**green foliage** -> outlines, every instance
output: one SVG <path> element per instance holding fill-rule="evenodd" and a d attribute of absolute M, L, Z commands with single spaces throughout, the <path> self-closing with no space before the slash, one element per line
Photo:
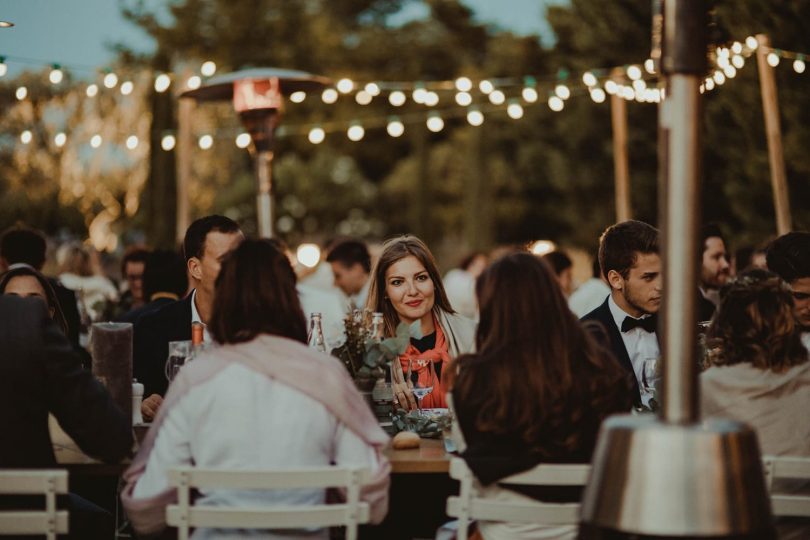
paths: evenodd
<path fill-rule="evenodd" d="M 409 411 L 400 408 L 395 411 L 392 418 L 392 422 L 397 432 L 406 431 L 417 433 L 422 438 L 437 438 L 441 436 L 443 430 L 449 429 L 452 421 L 452 417 L 449 413 L 433 414 L 417 410 Z"/>

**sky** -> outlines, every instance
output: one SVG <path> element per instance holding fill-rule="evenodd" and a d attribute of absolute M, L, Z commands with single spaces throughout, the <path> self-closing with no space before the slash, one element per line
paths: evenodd
<path fill-rule="evenodd" d="M 115 58 L 109 46 L 119 41 L 139 50 L 150 50 L 151 40 L 137 28 L 122 19 L 117 0 L 0 0 L 0 19 L 16 23 L 14 28 L 0 30 L 0 56 L 19 57 L 32 60 L 22 64 L 9 57 L 7 61 L 10 77 L 26 68 L 39 70 L 44 64 L 57 63 L 70 67 L 78 77 L 83 74 L 76 68 L 84 67 L 88 75 Z M 473 8 L 480 22 L 491 23 L 520 34 L 539 33 L 547 43 L 551 38 L 544 16 L 545 4 L 560 3 L 565 0 L 462 0 Z M 427 12 L 417 3 L 401 14 L 398 20 L 421 17 Z M 158 0 L 147 0 L 152 4 L 159 4 Z"/>

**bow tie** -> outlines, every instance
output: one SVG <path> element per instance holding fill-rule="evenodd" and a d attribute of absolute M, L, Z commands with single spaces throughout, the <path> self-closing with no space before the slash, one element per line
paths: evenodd
<path fill-rule="evenodd" d="M 621 328 L 621 332 L 628 332 L 634 328 L 638 327 L 650 333 L 655 333 L 657 325 L 657 319 L 656 315 L 652 315 L 642 319 L 637 319 L 627 316 L 622 323 Z"/>

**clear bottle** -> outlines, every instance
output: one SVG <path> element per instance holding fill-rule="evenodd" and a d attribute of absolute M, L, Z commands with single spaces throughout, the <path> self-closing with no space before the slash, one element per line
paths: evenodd
<path fill-rule="evenodd" d="M 371 339 L 378 343 L 382 341 L 384 337 L 384 320 L 382 312 L 374 312 L 372 315 L 372 320 L 371 324 L 370 335 Z"/>
<path fill-rule="evenodd" d="M 310 316 L 310 324 L 308 340 L 308 346 L 326 354 L 327 351 L 322 326 L 322 314 L 314 311 Z"/>

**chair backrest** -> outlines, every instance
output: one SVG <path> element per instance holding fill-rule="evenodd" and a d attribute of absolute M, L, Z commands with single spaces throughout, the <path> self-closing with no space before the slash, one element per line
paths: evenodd
<path fill-rule="evenodd" d="M 460 481 L 460 495 L 449 497 L 447 503 L 447 514 L 459 520 L 457 539 L 467 540 L 469 520 L 475 520 L 552 525 L 577 524 L 579 520 L 579 503 L 510 502 L 489 500 L 478 496 L 474 491 L 474 476 L 462 458 L 452 458 L 450 465 L 450 476 Z M 584 486 L 587 482 L 590 469 L 589 464 L 541 464 L 531 470 L 500 480 L 503 484 L 546 486 Z"/>
<path fill-rule="evenodd" d="M 775 481 L 781 479 L 807 480 L 810 484 L 810 458 L 804 457 L 763 456 L 763 460 L 766 485 L 771 494 L 772 514 L 776 516 L 787 516 L 810 517 L 810 494 L 800 495 L 773 492 Z"/>
<path fill-rule="evenodd" d="M 48 540 L 55 540 L 57 534 L 68 533 L 68 512 L 64 510 L 56 511 L 56 495 L 68 493 L 68 475 L 66 470 L 15 470 L 0 470 L 0 495 L 45 495 L 45 510 L 22 510 L 0 511 L 0 536 L 7 535 L 45 535 Z"/>
<path fill-rule="evenodd" d="M 369 504 L 360 501 L 360 489 L 370 476 L 368 469 L 332 467 L 276 470 L 234 470 L 185 467 L 168 471 L 170 484 L 178 488 L 178 504 L 167 507 L 167 524 L 178 527 L 180 540 L 187 540 L 190 528 L 198 527 L 273 529 L 289 529 L 311 527 L 346 526 L 346 540 L 354 540 L 357 536 L 358 524 L 368 523 L 370 516 Z M 263 490 L 309 488 L 345 488 L 345 503 L 339 504 L 257 507 L 236 507 L 192 506 L 190 499 L 191 488 L 220 489 Z"/>

